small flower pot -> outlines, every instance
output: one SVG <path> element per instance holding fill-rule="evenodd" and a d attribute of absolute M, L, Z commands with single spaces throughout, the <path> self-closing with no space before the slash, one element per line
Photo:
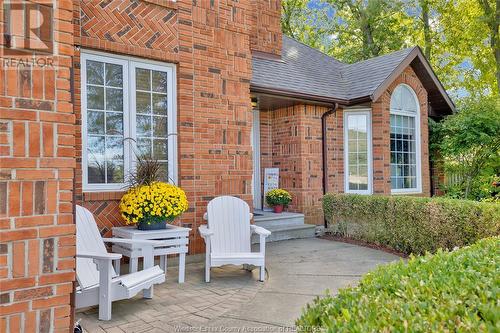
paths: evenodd
<path fill-rule="evenodd" d="M 273 205 L 274 213 L 282 213 L 283 211 L 284 206 L 282 205 L 275 205 L 274 207 Z"/>
<path fill-rule="evenodd" d="M 137 224 L 137 229 L 140 230 L 146 231 L 149 230 L 159 230 L 166 229 L 166 225 L 167 225 L 166 221 L 158 223 L 151 223 L 149 224 L 145 222 Z"/>

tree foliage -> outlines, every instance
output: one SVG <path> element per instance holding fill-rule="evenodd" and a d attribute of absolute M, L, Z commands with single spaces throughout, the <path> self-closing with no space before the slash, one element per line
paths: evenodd
<path fill-rule="evenodd" d="M 313 9 L 308 6 L 309 0 L 281 0 L 282 10 L 281 26 L 283 33 L 310 46 L 318 49 L 324 51 L 325 47 L 324 39 L 327 33 L 328 16 L 324 8 L 317 8 Z"/>
<path fill-rule="evenodd" d="M 446 169 L 461 176 L 459 184 L 465 198 L 469 198 L 474 185 L 481 186 L 481 179 L 500 174 L 500 98 L 484 98 L 478 101 L 470 101 L 462 106 L 458 113 L 446 119 L 438 131 L 434 127 L 433 142 L 440 139 L 438 143 L 440 153 L 444 160 Z"/>
<path fill-rule="evenodd" d="M 500 0 L 478 0 L 478 1 L 483 13 L 483 17 L 484 21 L 488 27 L 489 31 L 489 45 L 494 58 L 496 63 L 495 70 L 495 76 L 497 84 L 497 91 L 500 91 L 500 30 L 499 32 L 500 24 Z"/>
<path fill-rule="evenodd" d="M 350 0 L 328 0 L 327 2 L 333 9 L 335 13 L 335 17 L 331 22 L 330 26 L 331 34 L 330 44 L 327 48 L 328 52 L 337 58 L 347 62 L 353 62 L 381 55 L 404 47 L 405 36 L 406 32 L 400 28 L 400 23 L 404 18 L 402 12 L 402 4 L 391 0 L 352 1 Z"/>
<path fill-rule="evenodd" d="M 479 97 L 489 95 L 498 95 L 498 84 L 495 77 L 495 68 L 499 65 L 494 56 L 489 42 L 492 31 L 488 28 L 488 21 L 487 16 L 480 4 L 481 0 L 436 0 L 437 25 L 435 29 L 439 32 L 439 40 L 435 46 L 440 58 L 433 62 L 434 67 L 448 90 L 456 94 L 462 90 L 467 91 L 471 97 Z"/>
<path fill-rule="evenodd" d="M 500 89 L 500 39 L 499 35 L 500 13 L 500 0 L 283 0 L 283 32 L 311 46 L 324 51 L 338 59 L 350 63 L 417 45 L 421 47 L 449 93 L 456 98 L 497 95 Z"/>

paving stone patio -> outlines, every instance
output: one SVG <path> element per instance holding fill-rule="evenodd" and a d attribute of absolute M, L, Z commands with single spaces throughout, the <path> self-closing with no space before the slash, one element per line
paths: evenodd
<path fill-rule="evenodd" d="M 141 299 L 140 294 L 133 299 L 113 303 L 112 320 L 107 322 L 97 320 L 97 307 L 77 312 L 76 317 L 87 332 L 253 332 L 283 332 L 283 327 L 293 327 L 294 321 L 300 314 L 303 307 L 315 297 L 324 295 L 327 288 L 334 294 L 340 288 L 355 284 L 361 276 L 378 265 L 400 259 L 399 257 L 383 252 L 350 244 L 314 238 L 269 243 L 266 248 L 268 273 L 266 281 L 262 283 L 257 281 L 258 267 L 252 273 L 237 266 L 229 266 L 212 269 L 211 283 L 204 283 L 204 267 L 202 262 L 186 264 L 186 283 L 177 284 L 177 267 L 168 268 L 167 282 L 155 287 L 155 298 L 150 300 Z"/>

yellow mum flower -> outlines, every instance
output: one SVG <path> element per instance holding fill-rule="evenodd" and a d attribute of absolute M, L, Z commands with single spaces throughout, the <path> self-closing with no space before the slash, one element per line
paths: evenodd
<path fill-rule="evenodd" d="M 187 210 L 189 205 L 184 191 L 180 188 L 174 185 L 162 182 L 156 182 L 149 185 L 144 185 L 131 188 L 124 194 L 119 205 L 121 213 L 127 224 L 139 223 L 143 220 L 149 220 L 150 217 L 163 218 L 169 222 Z"/>

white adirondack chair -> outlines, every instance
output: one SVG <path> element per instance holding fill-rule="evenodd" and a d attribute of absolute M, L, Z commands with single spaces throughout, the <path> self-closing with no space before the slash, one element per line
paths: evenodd
<path fill-rule="evenodd" d="M 102 238 L 99 232 L 92 213 L 85 208 L 77 205 L 76 210 L 76 241 L 77 245 L 76 258 L 76 267 L 77 279 L 79 286 L 76 293 L 76 308 L 99 305 L 99 320 L 111 320 L 111 303 L 117 300 L 132 298 L 142 289 L 144 298 L 153 298 L 153 284 L 163 283 L 165 279 L 164 271 L 154 265 L 153 246 L 161 246 L 161 241 L 120 239 L 121 238 Z M 143 250 L 144 264 L 144 270 L 120 276 L 119 271 L 119 262 L 122 254 L 108 253 L 103 242 L 135 244 Z M 112 261 L 115 261 L 115 270 L 112 265 Z"/>
<path fill-rule="evenodd" d="M 204 217 L 208 221 L 208 225 L 203 225 L 199 227 L 199 231 L 206 244 L 206 255 L 205 278 L 206 282 L 210 282 L 210 267 L 217 267 L 228 264 L 240 265 L 242 264 L 260 266 L 260 281 L 264 281 L 265 275 L 265 238 L 271 234 L 271 232 L 261 227 L 249 224 L 252 217 L 248 204 L 244 201 L 238 198 L 230 196 L 220 196 L 210 201 L 207 208 L 207 212 Z M 251 252 L 251 234 L 255 232 L 260 235 L 260 252 Z"/>

